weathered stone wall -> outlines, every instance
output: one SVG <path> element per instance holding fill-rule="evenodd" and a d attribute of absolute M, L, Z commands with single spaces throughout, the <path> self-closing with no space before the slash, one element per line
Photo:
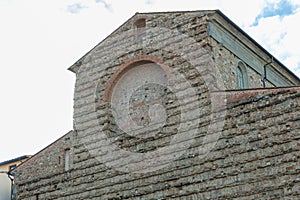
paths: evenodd
<path fill-rule="evenodd" d="M 39 193 L 43 193 L 44 187 L 48 187 L 48 191 L 49 189 L 54 191 L 59 188 L 59 182 L 50 179 L 58 175 L 66 176 L 65 165 L 65 152 L 68 148 L 71 151 L 70 162 L 72 165 L 72 155 L 74 139 L 74 133 L 75 132 L 71 131 L 65 135 L 39 152 L 17 168 L 15 180 L 17 187 L 18 199 L 25 199 L 25 197 L 29 199 L 35 199 Z"/>
<path fill-rule="evenodd" d="M 299 177 L 300 168 L 300 143 L 299 139 L 300 121 L 300 88 L 286 88 L 284 89 L 253 91 L 248 92 L 242 91 L 228 92 L 227 97 L 228 101 L 225 125 L 220 138 L 214 148 L 206 157 L 199 159 L 195 155 L 187 154 L 182 156 L 179 160 L 175 161 L 165 168 L 154 172 L 138 175 L 117 172 L 107 167 L 92 157 L 88 156 L 81 160 L 81 165 L 65 173 L 53 173 L 46 171 L 38 179 L 30 177 L 29 168 L 23 169 L 21 178 L 18 182 L 19 199 L 29 199 L 35 194 L 39 194 L 40 199 L 134 199 L 166 199 L 177 198 L 208 199 L 269 199 L 273 198 L 300 199 Z M 50 166 L 52 162 L 44 156 L 39 158 L 44 162 L 48 161 Z M 84 151 L 84 147 L 75 147 Z M 56 161 L 54 154 L 50 157 Z M 37 169 L 35 164 L 32 168 Z"/>
<path fill-rule="evenodd" d="M 234 81 L 230 79 L 233 69 L 230 65 L 236 62 L 237 58 L 225 49 L 222 53 L 214 49 L 217 43 L 211 43 L 207 31 L 207 12 L 200 13 L 188 12 L 187 13 L 153 14 L 139 14 L 127 22 L 109 37 L 94 48 L 78 64 L 74 100 L 74 131 L 39 153 L 16 170 L 16 183 L 19 199 L 232 199 L 243 199 L 300 198 L 299 183 L 300 159 L 299 128 L 300 114 L 300 87 L 257 90 L 239 90 L 223 92 L 216 92 L 232 88 Z M 166 120 L 161 128 L 150 127 L 146 133 L 158 132 L 150 137 L 131 136 L 131 129 L 121 128 L 113 108 L 112 99 L 119 103 L 126 95 L 119 95 L 124 91 L 129 94 L 131 89 L 136 89 L 130 98 L 128 118 L 132 118 L 136 124 L 147 126 L 147 114 L 151 115 L 151 108 L 159 102 L 165 110 Z M 171 77 L 171 81 L 167 85 L 145 84 L 137 88 L 127 87 L 125 79 L 133 75 L 139 76 L 139 81 L 148 80 L 163 80 Z M 59 158 L 68 147 L 72 150 L 71 169 L 64 172 L 64 165 L 59 163 Z M 146 18 L 147 28 L 136 30 L 133 21 L 140 18 Z M 155 73 L 139 71 L 140 66 L 146 68 L 148 65 L 162 74 L 161 78 L 151 77 Z M 146 157 L 142 160 L 137 160 L 132 154 L 142 156 L 149 155 L 157 155 L 156 159 Z M 224 70 L 224 63 L 228 63 L 229 70 Z M 123 150 L 132 153 L 124 157 Z M 181 144 L 187 141 L 188 145 L 184 149 Z M 173 141 L 179 134 L 180 142 Z M 173 151 L 158 152 L 163 148 Z M 142 164 L 148 159 L 149 165 Z M 256 75 L 250 72 L 254 79 Z M 124 163 L 125 167 L 117 164 Z"/>
<path fill-rule="evenodd" d="M 237 81 L 238 79 L 237 74 L 237 70 L 238 62 L 243 62 L 243 63 L 246 67 L 248 74 L 249 86 L 246 88 L 261 88 L 263 87 L 263 83 L 262 81 L 263 75 L 262 75 L 254 70 L 246 64 L 243 60 L 233 53 L 231 52 L 219 43 L 214 39 L 210 37 L 210 43 L 212 47 L 213 56 L 214 56 L 217 65 L 222 75 L 222 78 L 226 88 L 231 89 L 238 89 L 238 85 Z M 266 81 L 266 86 L 269 87 L 274 87 L 275 85 L 271 83 L 269 82 L 271 81 Z M 263 65 L 259 67 L 263 68 Z"/>

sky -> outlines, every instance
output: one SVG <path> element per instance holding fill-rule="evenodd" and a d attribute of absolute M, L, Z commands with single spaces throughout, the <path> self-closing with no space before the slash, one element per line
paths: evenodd
<path fill-rule="evenodd" d="M 300 0 L 179 0 L 0 0 L 0 56 L 1 60 L 0 97 L 0 162 L 24 155 L 33 155 L 71 130 L 73 126 L 73 96 L 75 81 L 75 74 L 66 69 L 75 62 L 128 19 L 137 12 L 170 11 L 177 11 L 219 9 L 228 17 L 275 57 L 296 74 L 300 77 L 300 42 L 299 38 L 300 32 L 299 26 L 300 16 Z"/>

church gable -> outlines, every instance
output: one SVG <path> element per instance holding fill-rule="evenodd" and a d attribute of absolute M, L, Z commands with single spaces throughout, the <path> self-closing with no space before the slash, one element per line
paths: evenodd
<path fill-rule="evenodd" d="M 143 49 L 142 55 L 148 55 L 147 49 L 153 48 L 172 49 L 172 53 L 184 55 L 185 51 L 181 52 L 180 45 L 182 38 L 188 38 L 199 45 L 205 48 L 210 54 L 220 73 L 226 89 L 238 89 L 239 81 L 238 70 L 241 65 L 245 66 L 243 82 L 245 82 L 243 88 L 253 88 L 281 86 L 291 86 L 300 84 L 300 80 L 281 63 L 255 41 L 221 12 L 218 10 L 213 11 L 170 12 L 154 13 L 138 13 L 131 18 L 105 39 L 68 69 L 76 73 L 81 66 L 92 65 L 95 67 L 105 64 L 109 66 L 108 62 L 116 57 L 115 54 L 118 53 L 122 56 L 133 51 L 132 47 Z M 163 41 L 167 39 L 159 36 L 166 33 L 175 34 L 172 41 Z M 124 52 L 124 42 L 131 46 L 128 50 Z M 172 42 L 172 46 L 167 47 L 166 43 L 169 45 Z"/>
<path fill-rule="evenodd" d="M 299 189 L 297 185 L 299 170 L 297 157 L 299 153 L 299 104 L 300 90 L 297 86 L 298 80 L 275 59 L 267 65 L 262 65 L 269 55 L 223 16 L 219 11 L 195 11 L 191 12 L 138 13 L 130 19 L 73 65 L 70 70 L 76 72 L 76 80 L 74 98 L 74 130 L 37 154 L 17 169 L 16 185 L 19 199 L 39 198 L 44 199 L 224 199 L 242 198 L 259 199 L 299 197 Z M 261 82 L 264 66 L 273 73 Z M 234 34 L 238 39 L 238 43 L 230 43 Z M 287 87 L 275 87 L 277 83 L 283 83 Z M 70 165 L 66 165 L 66 158 L 70 159 Z M 235 48 L 246 54 L 241 55 Z M 276 77 L 283 78 L 275 82 Z"/>
<path fill-rule="evenodd" d="M 103 55 L 107 60 L 110 55 L 110 52 L 112 49 L 117 50 L 120 44 L 119 42 L 128 36 L 129 40 L 123 40 L 123 42 L 128 42 L 132 45 L 136 45 L 140 44 L 141 39 L 146 40 L 145 45 L 151 45 L 149 41 L 151 37 L 153 43 L 154 43 L 153 39 L 157 40 L 156 43 L 163 42 L 162 40 L 167 39 L 162 37 L 161 40 L 155 37 L 160 35 L 168 30 L 170 35 L 174 30 L 177 32 L 174 37 L 179 35 L 179 31 L 182 34 L 187 34 L 183 37 L 191 36 L 189 37 L 195 37 L 196 42 L 200 42 L 207 36 L 206 32 L 207 26 L 206 27 L 207 14 L 215 12 L 213 11 L 193 11 L 189 12 L 175 12 L 141 13 L 137 13 L 101 42 L 97 45 L 89 52 L 80 59 L 68 69 L 76 73 L 78 71 L 79 67 L 90 61 L 90 56 L 93 54 L 99 54 L 103 53 L 104 47 L 107 54 Z M 147 31 L 150 36 L 147 38 L 145 34 Z M 138 25 L 142 21 L 143 26 Z M 157 32 L 156 36 L 152 33 Z M 174 40 L 175 43 L 179 41 Z M 163 30 L 158 30 L 162 28 Z M 125 54 L 127 52 L 122 52 Z"/>

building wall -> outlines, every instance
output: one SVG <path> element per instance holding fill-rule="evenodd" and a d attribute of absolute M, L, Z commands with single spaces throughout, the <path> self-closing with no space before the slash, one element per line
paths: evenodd
<path fill-rule="evenodd" d="M 66 150 L 70 150 L 70 168 L 72 168 L 73 150 L 73 145 L 74 133 L 75 132 L 71 131 L 58 140 L 39 152 L 31 158 L 14 170 L 15 176 L 16 189 L 17 195 L 17 199 L 33 199 L 39 198 L 39 194 L 44 190 L 39 187 L 49 187 L 50 190 L 55 190 L 59 188 L 55 180 L 50 182 L 46 181 L 48 185 L 44 185 L 43 179 L 50 180 L 54 177 L 58 175 L 66 176 L 69 170 L 65 170 L 66 156 L 65 157 Z M 27 197 L 25 198 L 23 194 L 26 194 Z M 39 199 L 44 199 L 43 197 Z"/>
<path fill-rule="evenodd" d="M 10 200 L 11 198 L 11 184 L 12 184 L 10 179 L 8 176 L 8 172 L 12 170 L 12 168 L 13 168 L 21 164 L 27 160 L 30 156 L 21 156 L 23 157 L 18 157 L 18 158 L 7 161 L 1 162 L 0 165 L 0 199 L 3 200 Z"/>
<path fill-rule="evenodd" d="M 161 28 L 174 31 L 175 30 L 184 36 L 189 37 L 196 42 L 198 42 L 207 48 L 208 51 L 211 51 L 211 55 L 222 73 L 226 88 L 227 89 L 235 89 L 237 85 L 236 66 L 238 61 L 242 62 L 246 65 L 249 72 L 249 88 L 258 88 L 262 87 L 262 79 L 264 75 L 264 66 L 267 65 L 266 70 L 267 75 L 266 87 L 279 86 L 294 86 L 300 84 L 299 78 L 297 78 L 291 74 L 288 69 L 281 64 L 278 60 L 261 47 L 257 46 L 258 44 L 245 33 L 241 33 L 239 28 L 231 22 L 228 22 L 229 19 L 224 19 L 218 12 L 212 11 L 202 11 L 200 12 L 181 12 L 138 14 L 125 23 L 111 35 L 109 37 L 117 36 L 125 32 L 131 34 L 130 30 L 135 30 L 135 20 L 142 18 L 146 18 L 146 27 L 147 31 L 157 28 Z M 89 54 L 84 56 L 70 68 L 74 72 L 78 70 L 80 66 L 83 62 L 89 62 L 87 58 Z M 173 48 L 172 53 L 182 53 L 180 49 Z M 179 34 L 176 34 L 177 39 Z M 151 44 L 155 43 L 153 40 Z M 162 47 L 164 47 L 162 42 Z M 155 41 L 159 42 L 163 41 Z"/>
<path fill-rule="evenodd" d="M 217 62 L 220 62 L 220 67 L 225 66 L 224 70 L 225 80 L 231 82 L 237 77 L 231 74 L 227 67 L 232 68 L 232 66 L 236 67 L 236 63 L 231 63 L 234 65 L 227 66 L 230 61 L 233 61 L 230 55 L 234 55 L 234 59 L 237 59 L 241 61 L 247 66 L 247 70 L 251 72 L 252 80 L 256 80 L 250 86 L 254 88 L 262 87 L 260 80 L 264 77 L 264 66 L 266 66 L 266 73 L 267 81 L 266 86 L 292 86 L 300 84 L 299 79 L 296 78 L 275 58 L 252 39 L 238 27 L 229 20 L 224 18 L 223 14 L 212 14 L 209 19 L 208 32 L 209 35 L 212 39 L 213 51 Z M 231 89 L 236 87 L 236 84 L 232 85 L 228 85 Z M 223 59 L 229 59 L 229 61 L 225 60 Z"/>
<path fill-rule="evenodd" d="M 221 75 L 222 73 L 222 78 L 226 88 L 229 89 L 238 89 L 238 86 L 237 79 L 238 81 L 237 72 L 238 63 L 241 62 L 245 65 L 248 73 L 248 76 L 247 76 L 249 84 L 246 88 L 262 88 L 263 84 L 262 79 L 263 79 L 263 75 L 255 71 L 240 58 L 214 39 L 215 38 L 210 38 L 210 43 L 212 47 L 213 51 L 213 55 L 216 61 L 216 64 L 219 68 Z M 266 86 L 269 87 L 273 87 L 277 85 L 271 83 L 270 81 L 266 81 Z"/>
<path fill-rule="evenodd" d="M 0 164 L 0 171 L 3 172 L 9 172 L 11 170 L 12 166 L 13 168 L 21 164 L 31 157 L 32 156 L 23 156 L 19 158 L 22 158 L 20 159 L 14 159 L 10 162 L 11 161 L 7 161 L 3 162 L 6 164 Z M 14 161 L 15 160 L 17 161 Z"/>
<path fill-rule="evenodd" d="M 218 50 L 218 41 L 211 38 L 208 33 L 208 12 L 201 13 L 187 12 L 188 13 L 152 14 L 138 14 L 128 21 L 115 32 L 93 49 L 77 63 L 74 102 L 74 131 L 46 148 L 16 170 L 17 176 L 18 199 L 179 199 L 243 199 L 300 198 L 299 186 L 299 125 L 300 117 L 299 103 L 300 87 L 284 88 L 223 91 L 236 88 L 236 77 L 234 68 L 239 57 L 226 49 Z M 156 114 L 150 107 L 161 100 L 167 118 L 162 128 L 150 127 L 145 134 L 159 130 L 158 134 L 145 138 L 131 135 L 131 125 L 144 124 L 147 115 Z M 122 128 L 117 124 L 118 120 L 114 115 L 113 103 L 121 104 L 127 97 L 121 93 L 132 94 L 129 99 L 130 115 L 126 116 L 136 122 Z M 66 147 L 72 151 L 71 168 L 65 172 L 63 164 L 59 164 L 59 156 L 65 152 Z M 134 29 L 134 21 L 140 18 L 145 18 L 148 26 L 155 32 Z M 161 148 L 173 149 L 158 156 L 138 160 Z M 250 78 L 256 80 L 258 75 L 249 69 Z M 171 79 L 169 85 L 164 85 L 166 76 Z M 181 138 L 180 143 L 173 142 L 177 135 Z M 153 80 L 150 85 L 144 84 L 143 80 Z M 143 165 L 147 159 L 151 160 L 148 165 Z M 253 87 L 261 83 L 253 81 Z M 159 28 L 162 24 L 169 29 Z M 124 156 L 123 151 L 132 153 Z M 181 146 L 185 141 L 189 146 Z M 161 107 L 155 107 L 159 112 Z M 127 86 L 126 79 L 131 85 Z M 188 120 L 181 118 L 185 115 Z M 157 80 L 160 84 L 154 84 Z"/>
<path fill-rule="evenodd" d="M 299 177 L 299 155 L 300 151 L 299 144 L 299 124 L 300 118 L 299 102 L 300 88 L 287 89 L 259 90 L 247 92 L 243 91 L 228 92 L 227 97 L 228 101 L 225 125 L 220 138 L 212 150 L 206 157 L 199 159 L 195 156 L 187 154 L 163 169 L 142 175 L 126 174 L 110 169 L 87 152 L 83 153 L 86 149 L 82 146 L 77 146 L 75 156 L 81 156 L 77 160 L 72 170 L 64 173 L 46 172 L 33 181 L 28 169 L 22 169 L 22 179 L 18 181 L 19 199 L 29 199 L 37 193 L 41 199 L 115 199 L 128 198 L 132 199 L 171 198 L 196 198 L 215 199 L 219 198 L 228 199 L 238 198 L 243 199 L 256 199 L 285 198 L 296 199 L 300 198 Z M 40 157 L 45 162 L 50 162 L 48 157 Z M 56 160 L 56 156 L 52 156 L 52 160 Z"/>
<path fill-rule="evenodd" d="M 3 200 L 8 200 L 12 199 L 10 198 L 11 192 L 11 182 L 7 175 L 8 174 L 4 174 L 0 173 L 0 199 Z"/>

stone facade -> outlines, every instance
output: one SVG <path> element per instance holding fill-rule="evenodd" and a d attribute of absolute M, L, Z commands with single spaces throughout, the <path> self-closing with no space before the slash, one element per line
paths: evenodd
<path fill-rule="evenodd" d="M 300 145 L 299 141 L 300 119 L 300 80 L 228 19 L 219 11 L 196 11 L 192 12 L 148 13 L 135 15 L 72 66 L 70 70 L 76 73 L 76 81 L 74 99 L 74 130 L 40 152 L 15 170 L 16 176 L 17 199 L 257 199 L 300 199 Z M 267 88 L 262 88 L 262 79 L 265 75 Z M 266 67 L 267 76 L 263 73 Z"/>

